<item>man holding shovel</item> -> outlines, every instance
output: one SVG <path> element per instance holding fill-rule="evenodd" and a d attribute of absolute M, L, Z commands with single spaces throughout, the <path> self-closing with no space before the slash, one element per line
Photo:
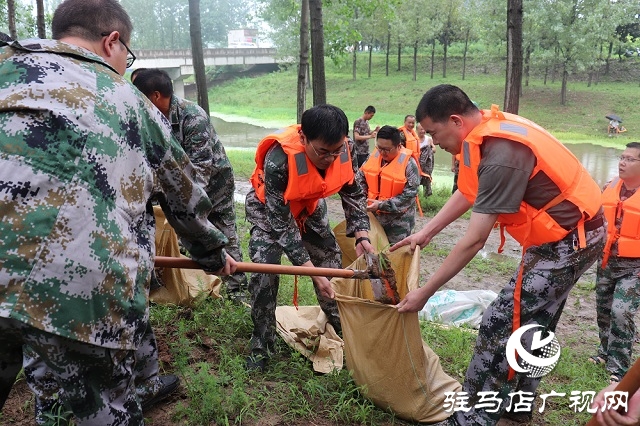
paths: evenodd
<path fill-rule="evenodd" d="M 406 245 L 424 247 L 440 231 L 470 208 L 472 212 L 468 229 L 439 268 L 422 287 L 409 293 L 397 306 L 400 313 L 419 311 L 437 290 L 460 271 L 484 245 L 496 221 L 523 245 L 523 255 L 521 264 L 511 280 L 484 314 L 473 356 L 466 374 L 463 391 L 469 393 L 468 411 L 458 411 L 445 423 L 451 425 L 495 425 L 504 413 L 507 418 L 519 413 L 505 413 L 509 400 L 508 393 L 520 391 L 535 393 L 540 379 L 511 370 L 507 359 L 506 346 L 511 333 L 522 326 L 535 323 L 549 332 L 554 332 L 569 292 L 582 273 L 594 263 L 604 246 L 605 228 L 598 186 L 580 163 L 560 142 L 539 126 L 519 116 L 501 112 L 495 105 L 489 110 L 479 110 L 461 89 L 450 85 L 439 85 L 426 92 L 417 108 L 416 117 L 435 144 L 453 155 L 460 154 L 460 171 L 457 190 L 437 215 L 421 230 L 393 246 L 392 251 Z M 481 392 L 488 392 L 500 403 L 494 412 L 474 407 L 482 396 Z M 524 349 L 530 350 L 534 334 L 532 330 L 524 334 Z"/>
<path fill-rule="evenodd" d="M 354 179 L 357 167 L 348 150 L 347 139 L 349 123 L 343 111 L 333 105 L 318 105 L 304 112 L 299 125 L 290 126 L 266 137 L 259 143 L 256 154 L 256 168 L 251 178 L 253 188 L 248 193 L 245 206 L 247 220 L 252 224 L 249 251 L 252 261 L 257 263 L 280 264 L 283 252 L 294 265 L 341 268 L 341 251 L 330 228 L 325 198 L 337 192 L 341 197 L 347 223 L 347 236 L 356 237 L 356 251 L 358 255 L 375 252 L 368 238 L 369 222 L 366 210 L 366 195 Z M 253 273 L 249 283 L 254 327 L 251 340 L 251 354 L 247 360 L 247 370 L 263 370 L 275 343 L 276 329 L 275 309 L 280 276 L 258 273 Z M 323 276 L 314 276 L 312 279 L 320 306 L 335 329 L 340 330 L 339 314 L 330 282 Z"/>

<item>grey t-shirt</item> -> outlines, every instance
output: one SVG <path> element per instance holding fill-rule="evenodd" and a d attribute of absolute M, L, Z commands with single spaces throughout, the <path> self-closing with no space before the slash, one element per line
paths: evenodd
<path fill-rule="evenodd" d="M 491 137 L 487 137 L 481 147 L 481 159 L 478 170 L 479 187 L 477 196 L 473 207 L 474 212 L 486 214 L 505 214 L 518 212 L 522 201 L 536 208 L 541 208 L 556 197 L 561 192 L 556 184 L 543 172 L 538 172 L 531 180 L 530 177 L 536 164 L 536 159 L 531 149 L 523 144 L 505 139 Z M 579 209 L 572 203 L 568 201 L 563 201 L 546 211 L 565 229 L 571 229 L 576 226 L 581 217 Z"/>

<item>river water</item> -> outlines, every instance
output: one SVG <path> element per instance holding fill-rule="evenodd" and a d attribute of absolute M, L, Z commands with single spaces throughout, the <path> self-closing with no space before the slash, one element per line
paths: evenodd
<path fill-rule="evenodd" d="M 566 144 L 566 146 L 582 163 L 594 179 L 601 186 L 617 174 L 618 158 L 623 149 L 605 147 L 590 143 Z M 266 135 L 277 129 L 276 127 L 263 127 L 242 122 L 226 121 L 218 117 L 212 117 L 213 124 L 222 142 L 227 149 L 244 149 L 255 150 L 258 142 Z M 451 155 L 439 149 L 435 156 L 436 162 L 433 174 L 433 181 L 436 186 L 442 185 L 451 186 L 453 181 L 453 174 L 451 170 Z"/>

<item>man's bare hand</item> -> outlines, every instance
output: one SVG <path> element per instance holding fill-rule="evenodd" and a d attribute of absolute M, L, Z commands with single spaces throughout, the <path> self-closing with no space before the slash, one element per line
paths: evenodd
<path fill-rule="evenodd" d="M 314 276 L 312 280 L 322 296 L 329 299 L 335 299 L 335 293 L 332 287 L 330 281 L 326 277 Z"/>
<path fill-rule="evenodd" d="M 391 253 L 392 252 L 404 246 L 409 245 L 412 252 L 413 252 L 417 246 L 421 249 L 425 247 L 429 243 L 431 239 L 424 230 L 422 230 L 407 237 L 393 245 L 390 249 Z"/>
<path fill-rule="evenodd" d="M 213 275 L 224 276 L 233 274 L 236 271 L 237 267 L 237 263 L 232 257 L 227 254 L 226 255 L 226 259 L 225 266 L 219 270 L 213 273 L 215 274 Z"/>
<path fill-rule="evenodd" d="M 421 310 L 427 302 L 429 298 L 432 294 L 425 292 L 426 288 L 422 288 L 410 291 L 395 307 L 397 308 L 399 313 L 417 312 Z"/>

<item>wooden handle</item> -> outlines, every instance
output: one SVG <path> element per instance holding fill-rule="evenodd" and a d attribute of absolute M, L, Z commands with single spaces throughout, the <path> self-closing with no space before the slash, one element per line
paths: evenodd
<path fill-rule="evenodd" d="M 347 269 L 312 267 L 297 266 L 243 262 L 237 262 L 237 272 L 250 272 L 270 274 L 300 275 L 303 276 L 319 276 L 365 279 L 369 277 L 368 271 L 363 271 Z M 157 256 L 155 259 L 155 267 L 160 268 L 203 269 L 198 263 L 188 258 L 179 258 L 173 257 Z"/>
<path fill-rule="evenodd" d="M 617 391 L 628 392 L 628 399 L 630 399 L 640 387 L 640 357 L 629 370 L 615 388 L 614 390 Z M 594 414 L 587 424 L 586 426 L 601 426 Z"/>

